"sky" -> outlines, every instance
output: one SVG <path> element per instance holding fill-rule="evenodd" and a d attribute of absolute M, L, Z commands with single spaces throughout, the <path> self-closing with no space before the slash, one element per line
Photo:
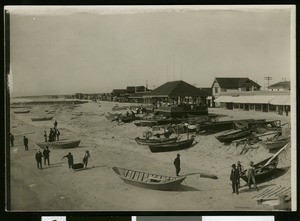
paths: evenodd
<path fill-rule="evenodd" d="M 268 76 L 272 77 L 270 84 L 279 82 L 283 79 L 290 80 L 292 71 L 291 60 L 291 8 L 282 6 L 282 8 L 228 8 L 224 9 L 216 8 L 205 9 L 201 7 L 186 8 L 185 7 L 168 7 L 96 7 L 92 8 L 86 7 L 81 8 L 17 7 L 6 8 L 10 14 L 10 49 L 11 57 L 9 83 L 12 96 L 21 96 L 54 94 L 97 93 L 110 92 L 114 89 L 121 89 L 130 86 L 148 85 L 148 88 L 153 89 L 168 81 L 183 80 L 198 87 L 211 87 L 215 77 L 248 77 L 265 88 L 267 81 L 263 78 Z"/>

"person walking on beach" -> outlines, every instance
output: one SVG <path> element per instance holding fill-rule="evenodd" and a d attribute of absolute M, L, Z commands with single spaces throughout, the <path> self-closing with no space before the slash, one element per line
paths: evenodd
<path fill-rule="evenodd" d="M 10 142 L 12 148 L 14 145 L 14 137 L 12 133 L 10 133 Z"/>
<path fill-rule="evenodd" d="M 256 176 L 255 171 L 255 169 L 253 161 L 251 161 L 249 165 L 249 168 L 247 169 L 248 185 L 250 190 L 251 188 L 252 183 L 255 185 L 254 186 L 254 187 L 257 191 L 258 189 L 256 185 L 255 174 Z M 251 180 L 252 182 L 251 184 Z"/>
<path fill-rule="evenodd" d="M 59 141 L 60 131 L 58 130 L 56 131 L 57 141 Z"/>
<path fill-rule="evenodd" d="M 44 165 L 46 165 L 46 160 L 48 164 L 49 167 L 50 165 L 50 158 L 49 160 L 50 156 L 50 151 L 48 146 L 46 146 L 46 150 L 45 148 L 43 152 L 44 160 Z"/>
<path fill-rule="evenodd" d="M 240 178 L 242 174 L 242 173 L 244 170 L 243 166 L 242 166 L 240 161 L 237 161 L 237 169 L 239 173 L 239 178 L 238 187 L 240 187 Z"/>
<path fill-rule="evenodd" d="M 177 154 L 177 156 L 174 161 L 174 163 L 176 170 L 176 176 L 179 176 L 179 173 L 181 169 L 180 166 L 180 154 Z"/>
<path fill-rule="evenodd" d="M 89 157 L 90 159 L 90 154 L 88 150 L 87 150 L 84 155 L 83 159 L 83 163 L 85 167 L 86 169 L 87 167 Z"/>
<path fill-rule="evenodd" d="M 46 143 L 47 141 L 47 133 L 48 132 L 44 131 L 44 139 Z"/>
<path fill-rule="evenodd" d="M 232 187 L 233 191 L 232 193 L 240 194 L 238 192 L 239 185 L 239 181 L 240 177 L 238 169 L 237 169 L 235 164 L 232 164 L 231 174 L 230 175 L 230 179 L 232 183 Z"/>
<path fill-rule="evenodd" d="M 62 156 L 64 157 L 60 160 L 64 160 L 62 159 L 67 158 L 68 159 L 68 163 L 69 169 L 72 169 L 72 167 L 74 163 L 73 155 L 69 152 L 68 155 Z"/>
<path fill-rule="evenodd" d="M 24 135 L 23 141 L 25 148 L 26 151 L 29 150 L 28 145 L 28 138 L 25 136 Z"/>
<path fill-rule="evenodd" d="M 43 156 L 41 151 L 39 150 L 38 150 L 35 156 L 35 157 L 37 164 L 37 168 L 42 169 L 42 158 Z"/>

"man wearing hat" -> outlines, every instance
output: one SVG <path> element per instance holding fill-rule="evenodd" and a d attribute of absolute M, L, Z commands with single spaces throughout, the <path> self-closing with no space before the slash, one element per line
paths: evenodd
<path fill-rule="evenodd" d="M 232 187 L 233 191 L 232 193 L 240 194 L 238 192 L 239 183 L 240 175 L 238 169 L 237 169 L 235 164 L 232 164 L 232 171 L 231 169 L 230 179 L 232 183 Z"/>
<path fill-rule="evenodd" d="M 176 170 L 176 176 L 179 176 L 179 173 L 181 169 L 180 166 L 180 154 L 177 154 L 177 156 L 174 161 L 174 163 Z"/>
<path fill-rule="evenodd" d="M 241 178 L 242 173 L 244 170 L 243 166 L 242 166 L 240 161 L 237 161 L 237 166 L 236 164 L 237 170 L 239 171 L 239 175 Z M 240 186 L 240 178 L 239 180 L 239 188 Z"/>
<path fill-rule="evenodd" d="M 249 189 L 251 189 L 251 184 L 253 183 L 256 190 L 258 190 L 257 185 L 256 187 L 255 172 L 254 162 L 252 160 L 249 165 L 249 167 L 247 171 L 248 183 Z"/>

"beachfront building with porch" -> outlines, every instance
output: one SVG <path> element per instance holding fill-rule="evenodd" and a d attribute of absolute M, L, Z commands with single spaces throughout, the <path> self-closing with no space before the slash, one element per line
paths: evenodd
<path fill-rule="evenodd" d="M 220 107 L 232 110 L 255 111 L 266 112 L 275 112 L 279 114 L 287 114 L 290 110 L 290 91 L 253 91 L 251 92 L 224 92 L 219 95 L 215 100 L 216 104 L 218 102 Z"/>
<path fill-rule="evenodd" d="M 268 85 L 268 90 L 271 91 L 290 91 L 291 87 L 290 85 L 290 81 L 283 81 L 281 82 L 280 82 L 273 84 L 269 86 Z"/>
<path fill-rule="evenodd" d="M 152 91 L 144 95 L 145 102 L 148 103 L 153 104 L 152 108 L 157 112 L 161 114 L 174 117 L 178 117 L 185 116 L 189 114 L 194 115 L 208 114 L 208 110 L 207 108 L 206 101 L 207 93 L 204 91 L 184 81 L 180 80 L 181 81 L 174 81 L 168 82 L 158 87 Z"/>
<path fill-rule="evenodd" d="M 234 92 L 253 91 L 259 91 L 261 87 L 261 86 L 252 80 L 248 78 L 238 78 L 222 77 L 218 77 L 214 79 L 212 86 L 212 99 L 213 107 L 214 105 L 218 107 L 220 103 L 215 101 L 215 99 L 219 97 L 221 93 L 228 92 Z"/>

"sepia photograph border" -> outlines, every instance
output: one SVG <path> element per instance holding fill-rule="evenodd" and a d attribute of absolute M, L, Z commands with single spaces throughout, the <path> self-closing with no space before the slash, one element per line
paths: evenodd
<path fill-rule="evenodd" d="M 297 196 L 292 198 L 292 213 L 298 210 L 297 207 L 297 198 L 298 194 L 297 189 L 297 164 L 298 166 L 297 157 L 297 150 L 296 152 L 297 144 L 297 92 L 296 59 L 296 7 L 292 10 L 291 23 L 291 34 L 290 32 L 291 40 L 291 98 L 291 131 L 292 149 L 291 156 L 292 160 L 291 167 L 291 178 L 292 196 Z M 9 109 L 9 99 L 10 101 L 8 82 L 8 75 L 10 72 L 9 48 L 5 47 L 5 59 L 4 64 L 6 77 L 4 77 L 4 109 L 3 107 L 5 119 L 4 121 L 5 125 L 4 129 L 5 145 L 5 153 L 4 158 L 6 162 L 10 160 L 9 153 L 9 149 L 10 151 L 8 140 L 9 140 L 9 136 L 8 132 L 10 127 L 9 116 L 10 118 Z M 83 213 L 96 214 L 100 216 L 109 214 L 114 215 L 127 214 L 134 215 L 138 214 L 147 215 L 154 215 L 161 214 L 166 215 L 173 214 L 201 214 L 205 213 L 214 214 L 242 214 L 245 212 L 223 211 L 220 212 L 214 211 L 207 212 L 203 211 L 174 211 L 168 212 L 156 211 L 152 212 L 148 211 L 114 211 L 104 212 L 106 211 L 92 212 L 78 211 L 64 211 L 68 214 L 77 214 L 77 212 Z M 6 179 L 5 186 L 5 205 L 9 205 L 9 184 L 9 180 L 10 174 L 9 165 L 6 164 L 5 169 L 5 174 Z M 9 19 L 5 19 L 5 31 L 4 38 L 5 45 L 9 45 L 9 31 L 7 34 L 7 28 L 9 25 Z M 273 212 L 267 211 L 263 213 L 277 215 L 279 212 L 279 217 L 281 212 L 271 211 Z M 16 212 L 9 212 L 9 207 L 6 207 L 5 211 L 16 215 Z M 40 217 L 41 212 L 37 212 L 34 216 Z M 261 212 L 252 211 L 250 212 L 246 212 L 252 214 L 259 213 Z M 65 212 L 56 212 L 54 214 L 62 214 Z M 233 6 L 228 6 L 224 5 L 225 8 Z M 285 214 L 289 214 L 291 212 L 285 212 Z M 248 6 L 251 8 L 256 6 Z M 267 4 L 265 7 L 268 8 Z M 5 12 L 5 17 L 7 16 Z M 277 221 L 277 218 L 274 219 Z M 207 6 L 208 8 L 211 6 Z M 277 6 L 280 8 L 281 6 Z"/>

